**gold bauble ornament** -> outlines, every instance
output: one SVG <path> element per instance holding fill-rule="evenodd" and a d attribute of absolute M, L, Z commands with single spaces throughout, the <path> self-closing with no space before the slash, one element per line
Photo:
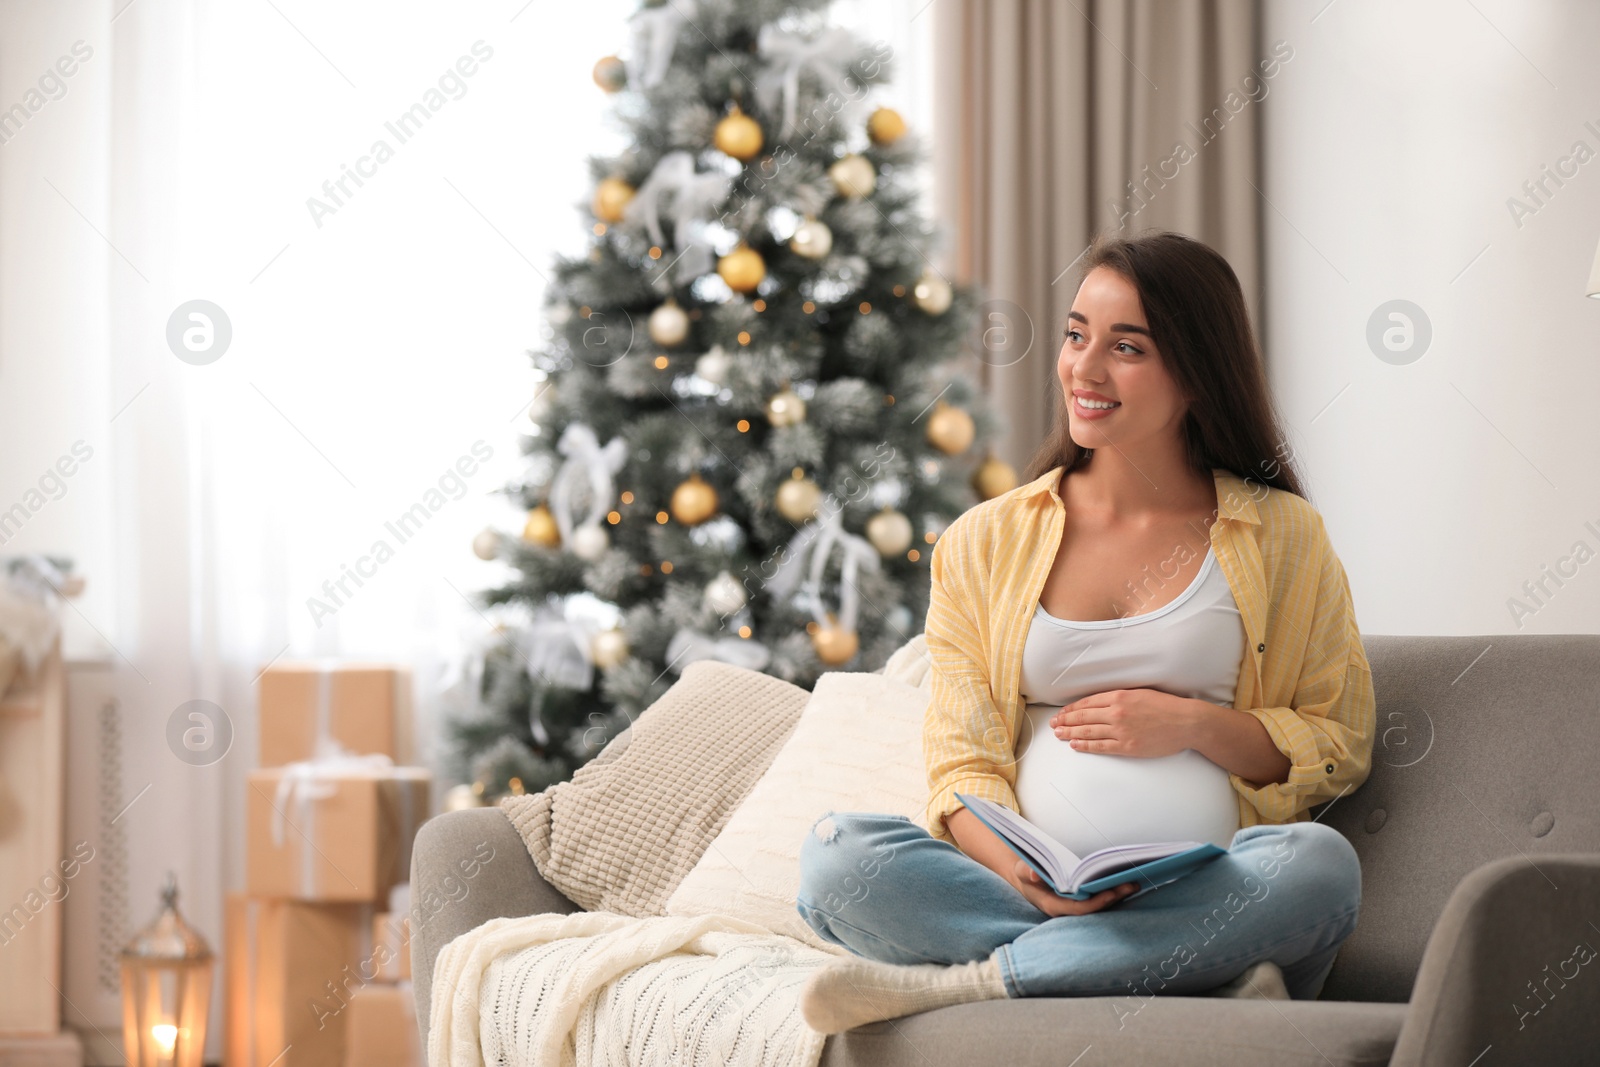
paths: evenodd
<path fill-rule="evenodd" d="M 914 303 L 927 314 L 936 316 L 942 314 L 950 306 L 953 294 L 950 284 L 940 275 L 930 270 L 924 273 L 914 285 L 912 293 Z"/>
<path fill-rule="evenodd" d="M 859 649 L 859 636 L 855 631 L 840 629 L 834 616 L 829 613 L 826 625 L 820 626 L 812 636 L 814 648 L 819 658 L 825 663 L 831 666 L 840 666 L 854 657 Z"/>
<path fill-rule="evenodd" d="M 868 136 L 874 144 L 881 146 L 888 145 L 899 139 L 906 132 L 907 126 L 903 117 L 893 109 L 881 106 L 873 112 L 869 118 L 867 125 Z"/>
<path fill-rule="evenodd" d="M 667 301 L 658 306 L 649 316 L 647 327 L 648 334 L 653 342 L 663 347 L 674 347 L 682 343 L 687 338 L 690 324 L 687 313 L 676 303 L 675 299 L 669 297 Z"/>
<path fill-rule="evenodd" d="M 670 503 L 670 511 L 674 519 L 683 525 L 692 526 L 702 523 L 716 514 L 718 506 L 718 496 L 714 488 L 696 472 L 674 490 Z"/>
<path fill-rule="evenodd" d="M 522 535 L 525 541 L 546 547 L 554 547 L 560 543 L 559 528 L 552 513 L 543 503 L 530 510 Z"/>
<path fill-rule="evenodd" d="M 806 420 L 806 402 L 799 396 L 786 386 L 783 390 L 773 395 L 768 401 L 766 407 L 767 418 L 773 427 L 782 427 L 796 425 Z"/>
<path fill-rule="evenodd" d="M 759 253 L 746 245 L 741 245 L 720 259 L 717 268 L 718 273 L 730 288 L 738 292 L 749 292 L 754 290 L 766 275 L 764 259 Z"/>
<path fill-rule="evenodd" d="M 798 226 L 789 243 L 790 249 L 802 257 L 818 261 L 828 255 L 831 250 L 833 237 L 830 228 L 824 223 L 812 218 L 808 218 Z"/>
<path fill-rule="evenodd" d="M 598 631 L 591 640 L 591 655 L 594 665 L 603 669 L 615 667 L 628 658 L 630 651 L 628 642 L 622 630 L 618 628 Z"/>
<path fill-rule="evenodd" d="M 735 105 L 728 116 L 719 121 L 715 129 L 713 143 L 718 150 L 736 159 L 747 161 L 759 154 L 763 144 L 763 134 L 759 123 L 745 114 Z"/>
<path fill-rule="evenodd" d="M 828 173 L 840 195 L 853 198 L 861 198 L 870 194 L 875 187 L 876 173 L 870 161 L 858 154 L 850 154 L 829 166 Z"/>
<path fill-rule="evenodd" d="M 866 537 L 884 558 L 894 558 L 906 552 L 912 543 L 913 530 L 909 519 L 902 513 L 886 505 L 866 523 Z"/>
<path fill-rule="evenodd" d="M 780 514 L 793 523 L 801 523 L 814 517 L 821 498 L 821 491 L 817 484 L 804 476 L 800 468 L 796 468 L 790 479 L 781 484 L 775 495 L 775 504 Z"/>
<path fill-rule="evenodd" d="M 972 484 L 983 500 L 992 499 L 1015 488 L 1018 483 L 1016 471 L 1012 466 L 991 454 L 981 465 L 974 476 Z"/>
<path fill-rule="evenodd" d="M 616 93 L 626 86 L 626 65 L 619 57 L 613 55 L 602 58 L 595 63 L 592 73 L 593 81 L 607 93 Z"/>
<path fill-rule="evenodd" d="M 972 417 L 963 409 L 940 401 L 935 411 L 930 417 L 926 433 L 928 441 L 946 454 L 954 455 L 965 451 L 973 442 L 975 435 L 975 427 Z"/>
<path fill-rule="evenodd" d="M 602 180 L 597 186 L 592 203 L 592 212 L 599 219 L 608 223 L 616 223 L 622 221 L 625 209 L 637 190 L 620 178 L 609 177 Z"/>

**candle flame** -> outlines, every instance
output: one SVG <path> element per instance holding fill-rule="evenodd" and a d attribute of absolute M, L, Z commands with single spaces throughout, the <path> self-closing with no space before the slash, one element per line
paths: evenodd
<path fill-rule="evenodd" d="M 174 1024 L 159 1024 L 152 1027 L 151 1032 L 164 1057 L 170 1057 L 174 1050 L 178 1029 Z"/>

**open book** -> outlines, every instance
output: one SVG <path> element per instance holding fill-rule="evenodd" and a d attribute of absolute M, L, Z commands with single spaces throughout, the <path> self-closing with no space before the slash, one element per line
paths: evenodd
<path fill-rule="evenodd" d="M 1058 896 L 1082 901 L 1101 891 L 1132 881 L 1142 884 L 1127 900 L 1174 881 L 1227 851 L 1214 844 L 1189 841 L 1110 846 L 1081 858 L 1017 813 L 990 800 L 957 792 L 953 795 L 1027 863 Z"/>

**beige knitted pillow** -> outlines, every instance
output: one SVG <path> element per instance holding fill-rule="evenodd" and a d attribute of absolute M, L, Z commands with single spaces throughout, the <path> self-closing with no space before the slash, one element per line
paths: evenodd
<path fill-rule="evenodd" d="M 809 697 L 808 691 L 780 679 L 707 658 L 687 664 L 680 678 L 629 727 L 627 744 L 614 756 L 593 760 L 576 771 L 572 779 L 531 795 L 505 798 L 501 806 L 523 838 L 541 875 L 555 888 L 585 910 L 602 910 L 636 917 L 664 915 L 667 900 L 789 738 Z"/>

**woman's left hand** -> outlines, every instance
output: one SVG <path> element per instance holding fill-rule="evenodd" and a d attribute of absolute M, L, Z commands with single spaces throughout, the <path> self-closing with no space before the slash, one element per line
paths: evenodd
<path fill-rule="evenodd" d="M 1049 721 L 1057 737 L 1069 742 L 1076 751 L 1115 754 L 1146 758 L 1164 757 L 1194 746 L 1193 738 L 1203 708 L 1211 707 L 1203 702 L 1147 688 L 1108 691 L 1088 696 L 1062 707 Z"/>

